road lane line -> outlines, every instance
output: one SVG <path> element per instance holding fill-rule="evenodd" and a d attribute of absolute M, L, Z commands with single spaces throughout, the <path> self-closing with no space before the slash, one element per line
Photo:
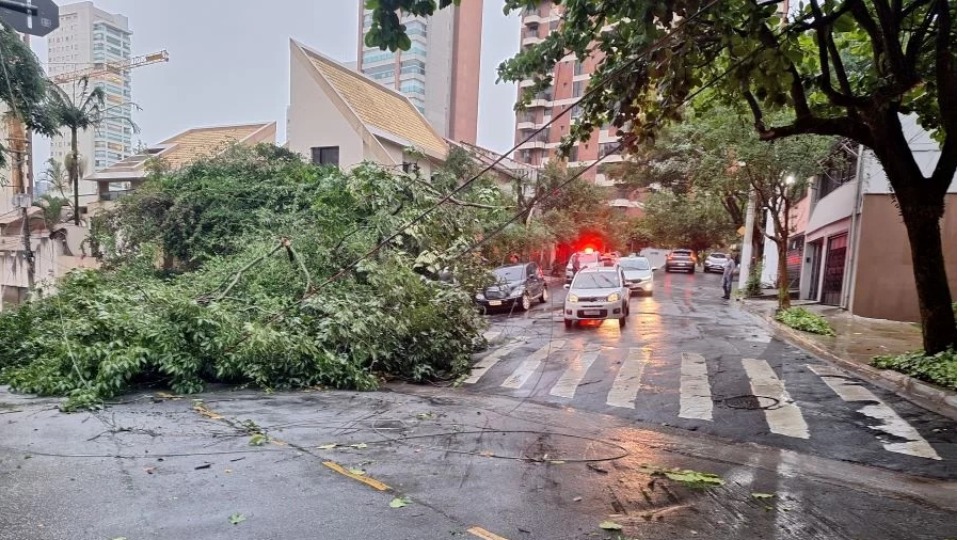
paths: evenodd
<path fill-rule="evenodd" d="M 765 416 L 771 432 L 777 434 L 804 439 L 809 439 L 809 428 L 799 408 L 792 400 L 783 383 L 765 360 L 748 358 L 743 358 L 742 363 L 747 375 L 754 395 L 774 398 L 780 400 L 780 405 L 774 408 L 764 409 Z"/>
<path fill-rule="evenodd" d="M 472 367 L 471 376 L 463 381 L 463 384 L 475 384 L 491 368 L 505 356 L 523 344 L 521 341 L 516 343 L 499 348 L 495 350 L 483 358 Z"/>
<path fill-rule="evenodd" d="M 637 395 L 639 391 L 644 368 L 649 359 L 650 354 L 648 349 L 638 348 L 631 348 L 628 355 L 623 362 L 607 397 L 607 405 L 622 408 L 634 408 Z"/>
<path fill-rule="evenodd" d="M 521 388 L 547 357 L 549 353 L 561 349 L 565 346 L 565 340 L 552 341 L 526 358 L 507 380 L 500 387 L 515 389 Z"/>
<path fill-rule="evenodd" d="M 681 352 L 680 409 L 679 417 L 712 421 L 713 403 L 705 358 L 700 354 Z"/>
<path fill-rule="evenodd" d="M 355 474 L 351 472 L 337 463 L 332 461 L 325 461 L 321 464 L 343 475 L 365 484 L 379 491 L 387 491 L 391 489 L 389 486 L 379 481 L 368 476 Z"/>
<path fill-rule="evenodd" d="M 600 353 L 600 349 L 584 351 L 579 352 L 551 390 L 550 395 L 566 398 L 573 398 L 576 390 L 585 375 Z"/>
<path fill-rule="evenodd" d="M 474 536 L 475 536 L 484 540 L 508 540 L 505 538 L 490 532 L 478 526 L 474 526 L 466 531 Z"/>
<path fill-rule="evenodd" d="M 845 402 L 871 402 L 858 410 L 859 413 L 880 421 L 881 425 L 869 427 L 907 441 L 892 443 L 882 443 L 886 451 L 935 460 L 942 459 L 931 445 L 921 436 L 919 432 L 903 419 L 892 409 L 867 388 L 846 378 L 842 373 L 829 366 L 806 365 L 810 370 L 816 374 Z"/>

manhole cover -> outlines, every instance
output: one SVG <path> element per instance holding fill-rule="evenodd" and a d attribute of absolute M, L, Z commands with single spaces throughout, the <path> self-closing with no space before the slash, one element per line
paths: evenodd
<path fill-rule="evenodd" d="M 780 402 L 778 399 L 766 396 L 748 395 L 743 395 L 724 399 L 723 404 L 728 407 L 736 409 L 757 410 L 769 409 L 777 406 Z"/>

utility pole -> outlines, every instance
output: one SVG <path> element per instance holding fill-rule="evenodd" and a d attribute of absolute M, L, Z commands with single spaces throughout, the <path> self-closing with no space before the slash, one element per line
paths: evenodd
<path fill-rule="evenodd" d="M 746 289 L 752 267 L 753 247 L 753 238 L 755 226 L 756 212 L 756 191 L 751 187 L 749 193 L 747 205 L 746 220 L 741 253 L 741 261 L 738 287 L 741 291 Z"/>

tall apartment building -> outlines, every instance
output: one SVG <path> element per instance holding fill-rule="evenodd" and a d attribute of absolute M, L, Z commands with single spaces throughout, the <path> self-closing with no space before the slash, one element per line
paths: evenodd
<path fill-rule="evenodd" d="M 586 89 L 597 63 L 593 58 L 580 63 L 572 55 L 555 66 L 553 86 L 539 93 L 526 109 L 516 114 L 516 143 L 524 140 L 581 97 Z M 581 113 L 575 108 L 534 138 L 519 147 L 514 157 L 518 161 L 540 167 L 554 157 L 562 139 L 570 133 L 570 125 Z M 542 0 L 538 6 L 524 10 L 521 15 L 521 48 L 528 48 L 542 41 L 560 25 L 561 12 L 551 0 Z M 581 142 L 572 148 L 569 160 L 570 164 L 575 166 L 592 164 L 600 155 L 607 155 L 602 163 L 623 161 L 618 151 L 619 139 L 615 134 L 616 128 L 609 127 L 595 130 L 588 141 Z M 600 185 L 613 185 L 612 179 L 608 179 L 600 167 L 590 169 L 584 173 L 584 178 Z M 519 82 L 518 95 L 534 83 L 531 79 Z"/>
<path fill-rule="evenodd" d="M 357 70 L 385 85 L 406 95 L 442 136 L 458 142 L 476 143 L 482 18 L 483 0 L 466 0 L 459 7 L 440 10 L 428 19 L 401 14 L 401 22 L 405 25 L 412 44 L 409 50 L 392 52 L 364 46 L 364 36 L 372 24 L 372 11 L 364 8 L 364 0 L 359 0 L 360 14 Z"/>
<path fill-rule="evenodd" d="M 48 74 L 53 75 L 85 69 L 95 64 L 125 60 L 131 58 L 131 33 L 126 16 L 112 14 L 97 8 L 89 1 L 60 6 L 60 27 L 48 36 Z M 129 70 L 91 77 L 88 88 L 101 87 L 105 93 L 105 108 L 110 110 L 100 126 L 81 132 L 78 139 L 82 170 L 82 177 L 107 167 L 133 154 L 133 132 L 129 120 L 132 112 L 130 75 Z M 65 132 L 51 140 L 51 156 L 62 163 L 71 150 L 70 134 Z M 96 196 L 97 188 L 94 183 L 81 182 L 80 192 L 82 196 Z M 68 95 L 78 95 L 81 89 L 78 82 L 69 82 L 61 85 Z"/>

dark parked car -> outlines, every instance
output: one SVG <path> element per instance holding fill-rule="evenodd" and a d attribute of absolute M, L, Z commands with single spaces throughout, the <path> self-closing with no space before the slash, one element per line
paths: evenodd
<path fill-rule="evenodd" d="M 695 273 L 696 260 L 692 251 L 684 249 L 677 249 L 670 252 L 667 257 L 664 268 L 666 272 L 679 271 L 683 271 L 689 273 Z"/>
<path fill-rule="evenodd" d="M 549 299 L 549 291 L 542 271 L 539 264 L 530 262 L 499 267 L 493 271 L 495 282 L 476 294 L 475 300 L 478 304 L 487 309 L 509 308 L 516 307 L 524 311 L 530 308 L 534 299 L 538 300 L 542 303 L 546 303 Z"/>

